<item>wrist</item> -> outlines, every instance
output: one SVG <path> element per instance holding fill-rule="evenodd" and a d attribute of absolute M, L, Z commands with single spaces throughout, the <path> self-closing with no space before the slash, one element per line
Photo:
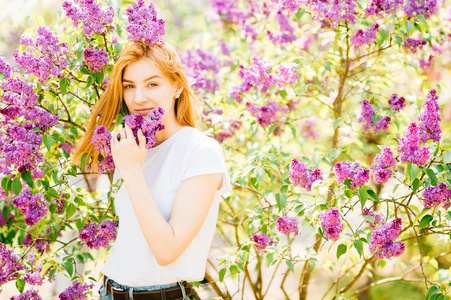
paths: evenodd
<path fill-rule="evenodd" d="M 136 178 L 139 174 L 142 174 L 142 170 L 139 168 L 131 168 L 126 170 L 125 170 L 121 172 L 121 177 L 122 177 L 124 181 L 126 181 L 130 179 Z"/>

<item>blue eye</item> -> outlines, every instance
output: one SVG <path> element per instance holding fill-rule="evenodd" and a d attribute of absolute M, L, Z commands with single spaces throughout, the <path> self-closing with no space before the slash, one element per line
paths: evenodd
<path fill-rule="evenodd" d="M 124 86 L 125 89 L 133 88 L 133 85 L 129 84 L 129 85 Z"/>
<path fill-rule="evenodd" d="M 158 85 L 155 83 L 150 83 L 149 86 L 154 87 Z"/>

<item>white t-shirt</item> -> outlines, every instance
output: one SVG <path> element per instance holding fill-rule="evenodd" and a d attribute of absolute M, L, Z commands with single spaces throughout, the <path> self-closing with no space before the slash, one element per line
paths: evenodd
<path fill-rule="evenodd" d="M 174 283 L 181 280 L 192 281 L 200 281 L 204 278 L 207 258 L 215 231 L 221 195 L 225 194 L 230 188 L 230 179 L 225 164 L 222 150 L 218 142 L 193 127 L 185 126 L 176 132 L 162 143 L 148 150 L 142 168 L 150 192 L 164 218 L 169 221 L 175 196 L 183 180 L 198 175 L 213 173 L 223 173 L 223 180 L 221 188 L 217 190 L 205 221 L 197 235 L 181 255 L 171 264 L 164 266 L 158 264 L 151 249 L 145 239 L 140 227 L 124 183 L 115 196 L 115 209 L 119 219 L 118 235 L 107 260 L 102 269 L 103 274 L 122 285 L 135 286 L 144 286 Z M 120 177 L 118 172 L 114 173 L 114 183 Z M 186 215 L 186 222 L 190 222 L 190 216 Z"/>

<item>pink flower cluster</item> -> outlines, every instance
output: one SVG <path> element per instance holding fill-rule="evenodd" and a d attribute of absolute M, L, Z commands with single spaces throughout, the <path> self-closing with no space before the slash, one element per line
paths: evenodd
<path fill-rule="evenodd" d="M 0 53 L 0 73 L 3 73 L 5 78 L 7 79 L 11 77 L 14 72 L 17 72 L 17 70 L 7 61 L 5 57 L 3 57 Z"/>
<path fill-rule="evenodd" d="M 371 0 L 370 4 L 368 6 L 365 11 L 366 15 L 375 15 L 379 17 L 383 17 L 382 11 L 383 13 L 384 11 L 387 15 L 390 14 L 395 13 L 405 0 Z"/>
<path fill-rule="evenodd" d="M 387 147 L 382 150 L 380 154 L 377 154 L 373 161 L 373 165 L 369 168 L 374 171 L 374 182 L 378 184 L 384 183 L 388 181 L 392 174 L 392 170 L 387 168 L 396 168 L 396 161 L 394 158 L 393 153 L 390 148 Z"/>
<path fill-rule="evenodd" d="M 271 2 L 276 3 L 279 5 L 281 9 L 286 10 L 291 14 L 299 10 L 302 2 L 301 0 L 271 0 Z"/>
<path fill-rule="evenodd" d="M 376 22 L 375 24 L 372 24 L 370 28 L 364 31 L 361 29 L 356 31 L 356 33 L 352 36 L 350 40 L 351 42 L 354 46 L 357 51 L 362 45 L 369 44 L 373 43 L 376 39 L 376 34 L 378 30 L 379 32 L 379 26 Z"/>
<path fill-rule="evenodd" d="M 32 289 L 30 290 L 25 291 L 27 292 L 22 293 L 19 295 L 11 297 L 10 300 L 42 300 L 42 299 L 38 293 L 38 292 Z"/>
<path fill-rule="evenodd" d="M 255 246 L 257 250 L 263 250 L 268 246 L 276 246 L 278 242 L 273 238 L 268 236 L 268 235 L 261 233 L 263 234 L 255 234 L 252 238 L 252 240 L 256 243 L 258 243 Z"/>
<path fill-rule="evenodd" d="M 314 130 L 314 129 L 317 125 L 318 116 L 312 116 L 308 118 L 307 119 L 303 124 L 301 124 L 299 129 L 302 135 L 308 139 L 317 139 L 320 137 L 320 133 L 319 132 Z"/>
<path fill-rule="evenodd" d="M 442 208 L 447 209 L 451 206 L 451 189 L 449 189 L 445 183 L 439 183 L 439 186 L 431 186 L 425 189 L 422 194 L 424 207 L 428 208 L 432 208 L 439 205 L 444 204 Z"/>
<path fill-rule="evenodd" d="M 295 28 L 291 26 L 289 18 L 281 11 L 279 10 L 276 15 L 276 18 L 278 21 L 280 29 L 280 34 L 275 34 L 270 31 L 267 32 L 270 39 L 274 44 L 283 44 L 295 41 L 298 37 L 294 34 Z"/>
<path fill-rule="evenodd" d="M 12 204 L 17 208 L 22 208 L 21 212 L 26 215 L 25 218 L 25 223 L 30 226 L 34 225 L 47 214 L 48 210 L 49 203 L 45 201 L 41 194 L 34 194 L 28 189 L 23 189 L 17 197 L 13 199 Z"/>
<path fill-rule="evenodd" d="M 324 232 L 324 236 L 328 239 L 334 241 L 338 240 L 342 231 L 344 227 L 342 223 L 340 218 L 340 214 L 338 209 L 334 207 L 333 206 L 330 210 L 321 212 L 320 215 L 321 226 L 322 226 Z"/>
<path fill-rule="evenodd" d="M 353 0 L 345 0 L 341 1 L 329 0 L 320 1 L 316 0 L 307 0 L 307 7 L 316 12 L 317 14 L 315 19 L 323 23 L 323 25 L 330 27 L 333 29 L 335 29 L 340 21 L 347 21 L 355 25 L 356 15 L 358 14 L 357 7 L 358 9 L 357 1 Z"/>
<path fill-rule="evenodd" d="M 382 223 L 379 228 L 375 229 L 371 234 L 370 241 L 369 250 L 374 254 L 376 258 L 380 259 L 387 258 L 396 257 L 402 254 L 405 250 L 405 244 L 401 242 L 394 243 L 394 241 L 399 235 L 402 229 L 402 222 L 401 218 L 397 218 L 388 223 Z"/>
<path fill-rule="evenodd" d="M 87 246 L 90 248 L 98 249 L 101 247 L 106 248 L 109 246 L 109 242 L 115 240 L 117 235 L 117 227 L 118 223 L 107 220 L 97 225 L 93 223 L 84 226 L 84 228 L 80 231 L 79 238 L 83 241 L 87 242 Z"/>
<path fill-rule="evenodd" d="M 277 73 L 269 71 L 274 67 L 272 65 L 261 60 L 257 57 L 253 57 L 251 61 L 251 65 L 247 68 L 242 65 L 240 67 L 239 75 L 243 82 L 238 86 L 233 87 L 230 96 L 241 103 L 242 99 L 241 95 L 253 88 L 261 91 L 259 92 L 266 93 L 272 86 L 276 85 L 280 88 L 287 84 L 294 85 L 300 77 L 296 72 L 297 68 L 297 64 L 282 64 L 278 66 Z"/>
<path fill-rule="evenodd" d="M 418 127 L 420 132 L 420 140 L 425 144 L 427 140 L 431 139 L 435 142 L 440 141 L 441 137 L 441 130 L 439 122 L 442 120 L 439 113 L 440 107 L 437 102 L 438 97 L 434 88 L 429 93 L 427 97 L 428 100 L 422 105 L 423 110 L 420 114 L 418 118 L 420 122 Z"/>
<path fill-rule="evenodd" d="M 422 58 L 419 61 L 420 68 L 425 72 L 426 72 L 431 68 L 434 61 L 433 56 L 431 55 L 429 55 L 428 59 Z"/>
<path fill-rule="evenodd" d="M 366 223 L 374 229 L 377 227 L 378 223 L 380 223 L 382 219 L 382 216 L 378 214 L 377 214 L 373 211 L 371 211 L 367 208 L 363 208 L 362 212 L 362 216 L 369 215 L 367 216 L 372 216 L 375 218 L 374 222 L 369 222 L 371 221 L 366 220 Z"/>
<path fill-rule="evenodd" d="M 4 284 L 8 282 L 16 279 L 18 275 L 17 271 L 23 270 L 23 266 L 20 261 L 20 258 L 16 256 L 13 250 L 8 248 L 6 245 L 0 242 L 0 285 Z"/>
<path fill-rule="evenodd" d="M 72 286 L 63 291 L 63 292 L 59 294 L 59 299 L 62 300 L 86 300 L 87 298 L 86 292 L 94 287 L 94 284 L 87 285 L 83 284 L 78 281 L 73 281 Z"/>
<path fill-rule="evenodd" d="M 218 142 L 223 143 L 225 139 L 230 138 L 235 135 L 236 131 L 240 129 L 242 124 L 241 122 L 233 119 L 229 119 L 224 122 L 220 122 L 220 131 L 216 133 L 214 133 L 214 137 Z M 225 127 L 224 124 L 226 122 L 230 125 L 227 127 Z"/>
<path fill-rule="evenodd" d="M 334 170 L 336 177 L 337 182 L 340 183 L 344 182 L 347 178 L 351 180 L 350 184 L 350 188 L 353 189 L 357 187 L 357 186 L 361 186 L 365 184 L 369 179 L 370 174 L 369 170 L 361 167 L 359 162 L 354 162 L 352 163 L 348 161 L 343 161 L 341 162 L 337 162 L 334 167 Z"/>
<path fill-rule="evenodd" d="M 286 216 L 285 216 L 278 218 L 276 222 L 278 230 L 283 234 L 289 235 L 290 233 L 294 233 L 294 235 L 298 235 L 299 234 L 298 221 L 294 218 L 290 218 Z"/>
<path fill-rule="evenodd" d="M 266 127 L 278 123 L 284 124 L 286 119 L 285 115 L 283 114 L 288 112 L 288 108 L 280 105 L 274 102 L 270 102 L 267 104 L 262 106 L 258 106 L 254 104 L 247 102 L 246 105 L 247 110 L 255 117 L 256 117 L 259 124 L 263 127 Z"/>
<path fill-rule="evenodd" d="M 219 70 L 223 63 L 218 56 L 217 56 L 200 48 L 195 51 L 196 52 L 188 50 L 185 55 L 180 55 L 183 64 L 185 68 L 186 72 L 190 79 L 192 86 L 197 89 L 204 89 L 210 92 L 214 92 L 219 89 L 219 84 L 217 79 Z"/>
<path fill-rule="evenodd" d="M 115 167 L 111 152 L 111 146 L 110 141 L 112 136 L 108 129 L 102 125 L 96 128 L 94 132 L 90 142 L 94 145 L 94 147 L 103 157 L 99 157 L 99 161 L 98 172 L 101 173 L 114 170 Z M 91 170 L 91 163 L 86 168 L 88 171 Z"/>
<path fill-rule="evenodd" d="M 102 67 L 106 65 L 108 65 L 109 61 L 108 54 L 103 48 L 98 49 L 100 50 L 89 48 L 84 51 L 84 62 L 88 67 L 88 68 L 91 72 L 95 72 L 98 73 L 102 71 Z"/>
<path fill-rule="evenodd" d="M 403 109 L 406 105 L 406 101 L 404 97 L 400 97 L 396 94 L 392 94 L 388 101 L 389 107 L 396 113 Z"/>
<path fill-rule="evenodd" d="M 406 0 L 404 7 L 405 12 L 409 17 L 413 15 L 423 15 L 426 19 L 437 12 L 437 0 Z"/>
<path fill-rule="evenodd" d="M 141 129 L 143 134 L 146 139 L 146 149 L 152 148 L 156 143 L 155 135 L 157 131 L 160 131 L 164 129 L 164 125 L 161 122 L 162 117 L 165 112 L 162 108 L 159 107 L 155 109 L 145 118 L 140 114 L 130 115 L 124 116 L 124 121 L 132 130 L 136 143 L 139 144 L 138 135 L 138 130 Z"/>
<path fill-rule="evenodd" d="M 406 38 L 404 45 L 404 50 L 409 50 L 414 53 L 416 53 L 418 49 L 422 49 L 423 46 L 427 44 L 428 43 L 424 40 L 419 39 L 419 40 L 414 39 L 410 38 Z"/>
<path fill-rule="evenodd" d="M 68 62 L 65 57 L 68 54 L 67 43 L 59 43 L 57 36 L 53 35 L 50 29 L 45 26 L 39 26 L 37 30 L 38 35 L 35 42 L 32 38 L 25 36 L 21 36 L 21 44 L 28 47 L 20 56 L 18 49 L 14 53 L 15 60 L 27 73 L 37 75 L 41 83 L 45 83 L 50 77 L 55 77 L 60 76 L 62 71 L 68 66 Z"/>
<path fill-rule="evenodd" d="M 81 26 L 84 33 L 87 37 L 91 37 L 94 34 L 98 34 L 103 35 L 113 28 L 111 25 L 114 20 L 114 10 L 112 6 L 108 7 L 108 9 L 102 8 L 103 7 L 94 1 L 96 0 L 75 0 L 75 3 L 71 3 L 70 1 L 64 1 L 62 6 L 66 13 L 66 16 L 70 18 L 73 22 L 75 27 Z"/>
<path fill-rule="evenodd" d="M 320 169 L 311 170 L 307 169 L 304 163 L 299 162 L 295 157 L 290 164 L 289 168 L 290 172 L 290 179 L 293 185 L 295 186 L 299 185 L 304 188 L 308 191 L 311 191 L 311 187 L 314 181 L 319 180 L 323 180 Z"/>
<path fill-rule="evenodd" d="M 419 129 L 415 122 L 412 122 L 409 126 L 405 135 L 400 138 L 400 144 L 397 149 L 401 153 L 399 158 L 403 162 L 410 162 L 422 166 L 426 164 L 430 157 L 430 153 L 428 147 L 420 147 L 419 142 L 420 144 L 419 133 Z"/>
<path fill-rule="evenodd" d="M 358 119 L 358 123 L 363 123 L 363 129 L 367 131 L 373 128 L 374 132 L 377 133 L 381 130 L 385 131 L 388 129 L 388 125 L 391 124 L 391 118 L 388 116 L 381 118 L 375 122 L 374 121 L 373 119 L 375 115 L 375 111 L 372 106 L 369 102 L 368 100 L 363 100 L 362 103 L 362 110 L 361 115 Z"/>
<path fill-rule="evenodd" d="M 129 24 L 126 28 L 127 32 L 129 33 L 128 38 L 129 39 L 136 42 L 140 41 L 144 41 L 149 44 L 164 44 L 165 25 L 165 21 L 162 19 L 158 19 L 154 4 L 150 3 L 148 8 L 143 0 L 139 0 L 136 4 L 131 6 L 126 10 Z"/>

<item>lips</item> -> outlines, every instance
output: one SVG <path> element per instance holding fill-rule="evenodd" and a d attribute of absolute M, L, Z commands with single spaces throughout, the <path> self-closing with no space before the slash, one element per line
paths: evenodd
<path fill-rule="evenodd" d="M 154 109 L 152 108 L 146 108 L 148 109 L 144 109 L 136 110 L 137 114 L 138 113 L 144 114 L 149 113 Z"/>

